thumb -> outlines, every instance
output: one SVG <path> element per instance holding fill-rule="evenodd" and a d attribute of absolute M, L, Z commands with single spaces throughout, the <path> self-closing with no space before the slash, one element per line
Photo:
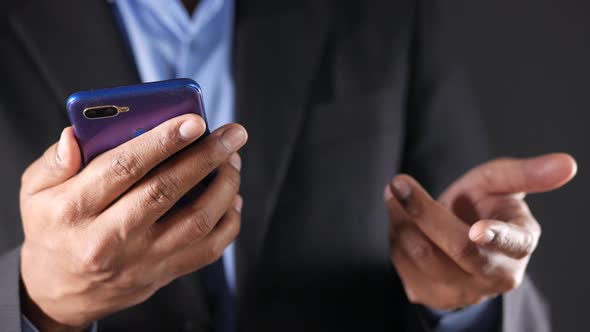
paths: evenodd
<path fill-rule="evenodd" d="M 62 132 L 59 141 L 47 149 L 42 156 L 31 164 L 25 171 L 22 177 L 21 189 L 24 194 L 32 195 L 46 189 L 63 183 L 77 173 L 81 166 L 81 157 L 79 147 L 74 135 L 72 127 L 67 127 Z"/>

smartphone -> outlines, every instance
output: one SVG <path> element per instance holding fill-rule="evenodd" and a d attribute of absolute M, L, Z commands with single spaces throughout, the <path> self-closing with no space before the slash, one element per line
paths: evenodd
<path fill-rule="evenodd" d="M 134 85 L 78 92 L 71 95 L 67 100 L 67 109 L 69 118 L 82 152 L 84 165 L 86 165 L 93 159 L 100 154 L 132 139 L 170 119 L 188 113 L 194 113 L 202 117 L 205 121 L 207 128 L 205 133 L 199 140 L 210 134 L 205 113 L 201 88 L 194 80 L 182 78 Z"/>

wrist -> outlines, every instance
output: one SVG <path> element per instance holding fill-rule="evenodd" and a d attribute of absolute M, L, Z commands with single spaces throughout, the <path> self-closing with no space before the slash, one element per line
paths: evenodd
<path fill-rule="evenodd" d="M 40 331 L 57 332 L 82 332 L 86 327 L 79 327 L 64 325 L 54 320 L 49 316 L 31 299 L 26 290 L 26 288 L 21 278 L 20 284 L 21 313 Z"/>
<path fill-rule="evenodd" d="M 62 332 L 76 332 L 84 330 L 84 326 L 73 326 L 58 322 L 45 312 L 40 304 L 35 301 L 30 294 L 28 287 L 31 286 L 30 283 L 36 283 L 29 278 L 27 283 L 27 270 L 29 276 L 37 273 L 33 271 L 30 271 L 30 265 L 25 264 L 28 258 L 30 263 L 30 252 L 28 252 L 25 244 L 22 245 L 21 252 L 19 291 L 21 313 L 39 331 Z"/>

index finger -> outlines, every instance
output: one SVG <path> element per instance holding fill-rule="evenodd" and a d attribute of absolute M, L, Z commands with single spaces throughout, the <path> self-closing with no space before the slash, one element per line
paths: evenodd
<path fill-rule="evenodd" d="M 481 270 L 481 266 L 486 263 L 485 258 L 479 251 L 483 249 L 474 244 L 469 238 L 469 226 L 464 222 L 435 200 L 411 177 L 407 175 L 398 175 L 393 181 L 391 185 L 392 191 L 403 207 L 404 218 L 412 222 L 438 247 L 446 254 L 454 260 L 463 270 L 475 274 Z"/>
<path fill-rule="evenodd" d="M 518 193 L 538 193 L 550 191 L 562 186 L 571 180 L 577 172 L 577 165 L 575 159 L 570 155 L 563 153 L 553 153 L 526 159 L 504 158 L 496 159 L 475 167 L 450 186 L 450 190 L 441 195 L 441 201 L 450 201 L 454 197 L 462 193 L 469 193 L 475 201 L 487 195 L 504 195 Z"/>
<path fill-rule="evenodd" d="M 82 200 L 92 197 L 92 212 L 99 213 L 108 206 L 118 197 L 134 184 L 142 178 L 153 168 L 194 141 L 205 132 L 206 126 L 202 118 L 195 114 L 187 114 L 166 121 L 155 128 L 99 156 L 91 162 L 76 176 L 65 184 L 71 187 L 67 190 Z"/>

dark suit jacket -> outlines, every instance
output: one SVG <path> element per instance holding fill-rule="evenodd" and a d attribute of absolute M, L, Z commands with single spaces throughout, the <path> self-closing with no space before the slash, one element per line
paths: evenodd
<path fill-rule="evenodd" d="M 416 176 L 432 193 L 439 193 L 451 180 L 487 156 L 475 109 L 471 104 L 455 46 L 434 1 L 390 0 L 327 1 L 311 0 L 237 0 L 234 70 L 237 94 L 237 119 L 249 129 L 250 141 L 242 154 L 244 162 L 242 192 L 245 199 L 242 232 L 237 243 L 237 264 L 241 327 L 245 331 L 309 331 L 313 330 L 424 331 L 415 308 L 409 304 L 389 258 L 388 223 L 382 198 L 383 186 L 400 170 Z M 3 0 L 0 5 L 0 140 L 2 184 L 0 188 L 0 295 L 0 331 L 20 330 L 18 245 L 23 241 L 18 208 L 19 179 L 24 168 L 58 138 L 60 130 L 68 124 L 64 104 L 69 93 L 79 90 L 138 83 L 138 75 L 110 9 L 105 0 Z M 173 282 L 142 304 L 106 318 L 99 323 L 101 330 L 150 331 L 205 331 L 211 326 L 208 306 L 203 297 L 198 272 Z M 548 321 L 541 299 L 527 279 L 520 288 L 503 297 L 503 331 L 547 331 Z"/>

